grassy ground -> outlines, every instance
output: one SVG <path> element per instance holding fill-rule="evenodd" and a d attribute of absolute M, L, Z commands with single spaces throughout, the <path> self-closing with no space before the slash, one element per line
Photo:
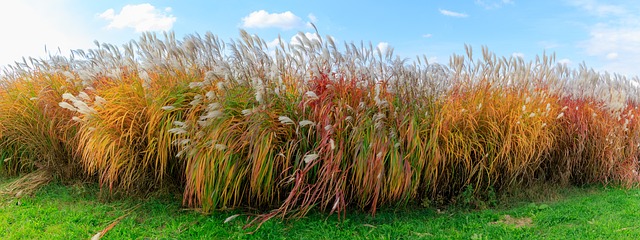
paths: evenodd
<path fill-rule="evenodd" d="M 614 188 L 596 187 L 547 190 L 536 200 L 510 201 L 492 209 L 474 211 L 457 208 L 442 210 L 417 207 L 399 210 L 383 209 L 375 217 L 359 212 L 349 212 L 345 220 L 339 221 L 336 216 L 328 216 L 315 212 L 300 220 L 284 222 L 277 220 L 268 221 L 254 233 L 250 233 L 253 229 L 243 230 L 242 226 L 251 218 L 242 215 L 227 223 L 223 223 L 227 218 L 236 212 L 216 212 L 208 216 L 180 208 L 179 197 L 168 194 L 141 199 L 104 200 L 95 185 L 77 184 L 68 186 L 52 183 L 40 189 L 32 196 L 23 196 L 16 198 L 4 196 L 0 204 L 0 239 L 88 239 L 115 222 L 111 229 L 104 235 L 103 239 L 408 239 L 615 239 L 634 239 L 640 236 L 640 189 L 627 190 Z M 0 184 L 4 185 L 9 181 L 5 179 Z"/>

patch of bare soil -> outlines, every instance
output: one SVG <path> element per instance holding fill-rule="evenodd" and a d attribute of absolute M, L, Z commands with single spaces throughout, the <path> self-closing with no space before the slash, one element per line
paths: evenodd
<path fill-rule="evenodd" d="M 533 222 L 531 218 L 528 217 L 518 218 L 511 217 L 510 215 L 505 215 L 502 220 L 501 220 L 494 222 L 489 223 L 492 224 L 501 224 L 512 225 L 517 228 L 528 227 L 529 227 L 533 226 Z"/>

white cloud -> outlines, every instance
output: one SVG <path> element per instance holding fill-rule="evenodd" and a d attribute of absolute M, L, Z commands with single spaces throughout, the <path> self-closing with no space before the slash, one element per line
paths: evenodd
<path fill-rule="evenodd" d="M 625 5 L 621 4 L 617 5 L 606 4 L 593 0 L 571 0 L 570 3 L 589 14 L 594 15 L 598 23 L 588 26 L 589 38 L 579 43 L 578 46 L 584 50 L 586 54 L 599 58 L 602 62 L 602 66 L 597 69 L 627 75 L 640 75 L 640 38 L 640 15 L 636 14 L 640 9 L 637 5 L 627 1 Z"/>
<path fill-rule="evenodd" d="M 627 13 L 624 6 L 619 6 L 608 4 L 599 3 L 597 0 L 569 0 L 569 4 L 579 7 L 584 10 L 591 14 L 602 17 L 612 15 L 618 15 Z"/>
<path fill-rule="evenodd" d="M 524 53 L 518 52 L 514 52 L 513 54 L 512 52 L 512 57 L 517 58 L 525 59 L 523 58 L 525 57 Z"/>
<path fill-rule="evenodd" d="M 270 49 L 274 49 L 278 48 L 278 47 L 280 44 L 280 40 L 279 38 L 275 38 L 274 40 L 266 42 L 268 48 Z"/>
<path fill-rule="evenodd" d="M 285 30 L 289 30 L 295 28 L 301 27 L 306 25 L 301 18 L 289 11 L 284 12 L 280 13 L 269 13 L 264 10 L 259 10 L 251 13 L 247 16 L 242 19 L 242 26 L 248 28 L 269 28 L 273 27 L 278 28 Z M 317 20 L 314 15 L 310 14 L 309 18 L 313 21 L 313 20 Z"/>
<path fill-rule="evenodd" d="M 564 58 L 559 60 L 556 62 L 567 66 L 573 65 L 571 64 L 573 63 L 570 59 Z"/>
<path fill-rule="evenodd" d="M 464 18 L 468 17 L 468 15 L 464 13 L 461 13 L 447 10 L 441 9 L 439 9 L 439 12 L 443 15 L 447 16 L 460 18 Z"/>
<path fill-rule="evenodd" d="M 300 45 L 301 43 L 301 35 L 300 37 L 298 33 L 291 38 L 291 39 L 289 43 L 291 45 Z M 306 38 L 307 38 L 312 41 L 315 40 L 319 40 L 319 38 L 317 34 L 315 33 L 305 32 L 304 34 Z"/>
<path fill-rule="evenodd" d="M 618 53 L 616 52 L 612 52 L 606 55 L 606 59 L 610 60 L 614 60 L 618 58 Z"/>
<path fill-rule="evenodd" d="M 309 22 L 308 22 L 304 25 L 309 28 L 313 28 L 315 24 L 316 24 L 318 20 L 316 16 L 312 13 L 307 16 L 309 18 Z"/>
<path fill-rule="evenodd" d="M 425 38 L 430 38 L 434 35 L 430 34 L 423 34 L 422 37 Z"/>
<path fill-rule="evenodd" d="M 381 51 L 379 52 L 386 53 L 389 48 L 389 43 L 387 42 L 379 42 L 376 47 Z"/>
<path fill-rule="evenodd" d="M 136 32 L 155 31 L 166 31 L 171 29 L 177 18 L 170 14 L 172 9 L 168 7 L 162 10 L 156 9 L 156 7 L 148 3 L 133 5 L 127 5 L 123 7 L 119 13 L 116 13 L 114 9 L 109 9 L 100 14 L 99 17 L 111 21 L 107 27 L 109 29 L 114 29 L 133 28 Z"/>
<path fill-rule="evenodd" d="M 587 48 L 587 52 L 592 55 L 605 55 L 614 52 L 640 52 L 640 24 L 621 24 L 601 23 L 591 27 L 590 32 L 590 38 L 585 43 L 585 47 Z"/>
<path fill-rule="evenodd" d="M 291 45 L 300 45 L 301 43 L 301 37 L 299 32 L 298 34 L 296 34 L 291 37 L 289 42 L 287 43 L 285 39 L 283 42 L 286 46 L 287 44 Z M 319 36 L 316 33 L 306 32 L 305 31 L 304 36 L 307 38 L 312 41 L 319 40 Z M 270 46 L 268 47 L 279 45 L 279 42 L 277 38 L 270 42 L 267 42 L 267 46 Z M 338 43 L 336 38 L 332 36 L 324 36 L 326 37 L 322 37 L 323 41 L 328 37 L 331 38 L 332 41 L 337 44 Z"/>
<path fill-rule="evenodd" d="M 308 17 L 310 21 L 310 22 L 315 23 L 318 21 L 317 17 L 313 14 L 312 13 L 308 15 Z"/>
<path fill-rule="evenodd" d="M 486 9 L 490 10 L 491 9 L 495 9 L 500 8 L 505 5 L 509 4 L 513 4 L 515 3 L 511 0 L 475 0 L 475 4 L 485 8 Z"/>
<path fill-rule="evenodd" d="M 640 22 L 634 23 L 622 23 L 601 23 L 591 27 L 590 32 L 590 38 L 582 42 L 579 46 L 585 49 L 586 53 L 592 56 L 596 56 L 608 60 L 605 64 L 605 70 L 626 74 L 632 73 L 636 75 L 640 74 L 638 67 L 640 64 Z"/>

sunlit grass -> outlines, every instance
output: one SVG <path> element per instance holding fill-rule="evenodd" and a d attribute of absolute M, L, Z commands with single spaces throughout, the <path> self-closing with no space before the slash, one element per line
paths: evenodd
<path fill-rule="evenodd" d="M 88 239 L 122 217 L 103 237 L 103 239 L 227 239 L 231 238 L 254 239 L 388 239 L 471 239 L 597 239 L 601 238 L 620 239 L 635 239 L 640 232 L 636 219 L 640 216 L 636 208 L 640 201 L 640 193 L 637 189 L 627 190 L 616 188 L 594 187 L 578 188 L 572 187 L 559 189 L 546 187 L 530 193 L 538 200 L 530 200 L 523 194 L 518 198 L 512 198 L 493 209 L 473 210 L 462 208 L 428 208 L 414 207 L 406 209 L 381 208 L 374 218 L 364 211 L 348 210 L 348 218 L 340 220 L 335 216 L 330 216 L 314 210 L 304 218 L 293 221 L 269 221 L 259 229 L 243 229 L 244 225 L 252 219 L 244 213 L 251 211 L 220 211 L 207 215 L 181 208 L 178 195 L 164 193 L 144 198 L 106 200 L 99 197 L 100 189 L 94 184 L 81 184 L 63 185 L 53 182 L 32 195 L 26 195 L 19 198 L 3 196 L 0 203 L 0 239 Z M 228 218 L 237 214 L 241 215 L 227 222 Z M 6 180 L 2 180 L 0 187 L 6 186 Z"/>
<path fill-rule="evenodd" d="M 26 173 L 40 169 L 48 171 L 54 176 L 65 179 L 78 178 L 83 176 L 76 173 L 79 164 L 73 154 L 72 149 L 77 142 L 75 138 L 76 126 L 71 120 L 71 115 L 57 106 L 63 92 L 69 90 L 73 90 L 73 85 L 66 81 L 66 77 L 62 74 L 50 73 L 41 73 L 33 69 L 33 73 L 24 75 L 20 78 L 14 79 L 5 79 L 0 92 L 0 150 L 3 159 L 1 165 L 5 174 L 14 175 L 21 173 Z"/>
<path fill-rule="evenodd" d="M 380 207 L 416 205 L 435 206 L 459 203 L 467 198 L 490 200 L 497 194 L 524 189 L 537 184 L 580 185 L 596 183 L 635 186 L 638 182 L 639 124 L 634 117 L 638 110 L 638 79 L 597 73 L 583 66 L 574 70 L 555 62 L 554 56 L 543 55 L 528 63 L 517 57 L 500 58 L 483 47 L 479 58 L 468 45 L 466 55 L 453 55 L 448 65 L 427 62 L 423 57 L 411 61 L 363 44 L 336 45 L 330 37 L 310 39 L 301 34 L 297 44 L 282 44 L 270 49 L 264 40 L 241 31 L 241 39 L 226 44 L 213 35 L 191 35 L 177 41 L 172 33 L 165 34 L 163 40 L 150 33 L 119 48 L 108 44 L 98 44 L 96 49 L 75 52 L 71 58 L 54 57 L 14 66 L 6 71 L 0 93 L 0 152 L 2 170 L 9 174 L 25 173 L 44 168 L 66 178 L 94 177 L 102 188 L 127 193 L 152 191 L 166 187 L 179 188 L 183 193 L 182 204 L 205 212 L 247 207 L 260 209 L 264 214 L 254 218 L 253 224 L 261 224 L 273 217 L 302 217 L 314 209 L 344 216 L 348 209 L 366 210 L 375 215 Z"/>

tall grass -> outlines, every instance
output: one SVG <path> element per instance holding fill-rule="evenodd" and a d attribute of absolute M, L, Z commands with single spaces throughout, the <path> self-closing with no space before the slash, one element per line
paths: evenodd
<path fill-rule="evenodd" d="M 594 89 L 583 86 L 584 82 L 573 85 L 573 94 L 558 99 L 558 105 L 562 107 L 561 112 L 558 117 L 559 126 L 556 132 L 558 139 L 554 160 L 549 168 L 556 180 L 564 184 L 586 184 L 596 182 L 605 183 L 614 182 L 629 186 L 638 182 L 638 141 L 637 122 L 634 117 L 637 111 L 637 89 L 626 80 L 618 77 L 613 80 L 599 78 L 594 72 L 583 70 L 582 77 L 594 84 L 609 86 Z M 592 93 L 585 93 L 585 88 Z"/>
<path fill-rule="evenodd" d="M 395 56 L 392 48 L 384 52 L 370 45 L 349 43 L 339 46 L 330 38 L 298 36 L 298 42 L 269 48 L 264 40 L 241 31 L 241 39 L 225 43 L 212 34 L 187 36 L 179 42 L 173 34 L 165 34 L 163 40 L 150 33 L 120 48 L 107 44 L 98 44 L 96 49 L 75 52 L 64 66 L 40 64 L 36 69 L 18 65 L 5 73 L 0 110 L 0 137 L 4 168 L 13 172 L 33 170 L 43 164 L 51 168 L 79 166 L 110 190 L 152 190 L 172 180 L 184 188 L 183 204 L 208 212 L 218 209 L 248 207 L 273 210 L 254 219 L 259 224 L 273 217 L 301 217 L 314 208 L 342 215 L 348 207 L 364 209 L 374 214 L 380 206 L 400 206 L 419 201 L 440 204 L 457 202 L 465 193 L 484 199 L 496 191 L 503 192 L 525 188 L 534 183 L 566 184 L 611 183 L 633 186 L 638 183 L 639 126 L 634 117 L 638 111 L 638 79 L 596 72 L 583 66 L 575 70 L 556 63 L 553 55 L 543 55 L 530 62 L 514 57 L 499 57 L 483 47 L 479 58 L 474 59 L 474 50 L 467 46 L 466 55 L 453 55 L 448 65 L 429 63 L 424 57 L 412 61 Z"/>
<path fill-rule="evenodd" d="M 159 49 L 151 49 L 151 46 L 158 43 L 157 37 L 150 35 L 145 35 L 140 42 L 124 46 L 124 54 L 116 47 L 106 44 L 101 45 L 98 49 L 88 52 L 76 52 L 88 63 L 93 64 L 106 60 L 105 53 L 113 56 L 105 67 L 107 72 L 90 72 L 88 77 L 82 80 L 84 89 L 76 95 L 64 93 L 60 106 L 76 114 L 73 118 L 78 122 L 78 144 L 75 148 L 81 164 L 89 175 L 97 175 L 101 185 L 106 186 L 111 190 L 115 188 L 126 190 L 152 190 L 157 187 L 161 187 L 168 181 L 179 181 L 183 167 L 176 156 L 177 150 L 174 143 L 178 137 L 170 132 L 173 122 L 182 117 L 192 94 L 186 81 L 198 75 L 200 71 L 189 69 L 160 65 L 147 69 L 142 68 L 136 58 L 144 56 L 155 59 L 161 59 L 176 46 L 166 45 Z M 137 53 L 133 51 L 134 45 L 141 50 Z"/>
<path fill-rule="evenodd" d="M 54 67 L 49 63 L 32 59 L 32 68 L 22 72 L 16 71 L 13 77 L 7 76 L 3 77 L 0 93 L 0 151 L 3 157 L 0 165 L 6 174 L 11 175 L 22 173 L 28 173 L 39 169 L 49 172 L 53 176 L 67 179 L 83 176 L 76 174 L 79 165 L 71 150 L 77 143 L 75 138 L 76 126 L 71 120 L 71 116 L 57 106 L 64 91 L 73 90 L 73 84 L 67 79 L 71 72 L 47 71 Z M 55 68 L 61 68 L 65 66 L 61 64 Z"/>
<path fill-rule="evenodd" d="M 537 179 L 536 172 L 542 162 L 547 159 L 547 154 L 556 141 L 553 133 L 556 108 L 554 95 L 548 91 L 548 84 L 555 80 L 545 72 L 535 72 L 535 68 L 545 65 L 548 58 L 526 65 L 520 63 L 517 59 L 499 60 L 483 48 L 483 61 L 464 63 L 463 56 L 453 56 L 452 63 L 457 74 L 453 79 L 452 88 L 438 101 L 428 143 L 430 154 L 425 173 L 426 181 L 430 183 L 430 191 L 434 198 L 440 195 L 449 198 L 456 196 L 470 186 L 476 193 L 487 194 L 490 188 L 501 190 L 528 184 Z M 472 50 L 468 48 L 468 58 L 472 59 Z"/>

